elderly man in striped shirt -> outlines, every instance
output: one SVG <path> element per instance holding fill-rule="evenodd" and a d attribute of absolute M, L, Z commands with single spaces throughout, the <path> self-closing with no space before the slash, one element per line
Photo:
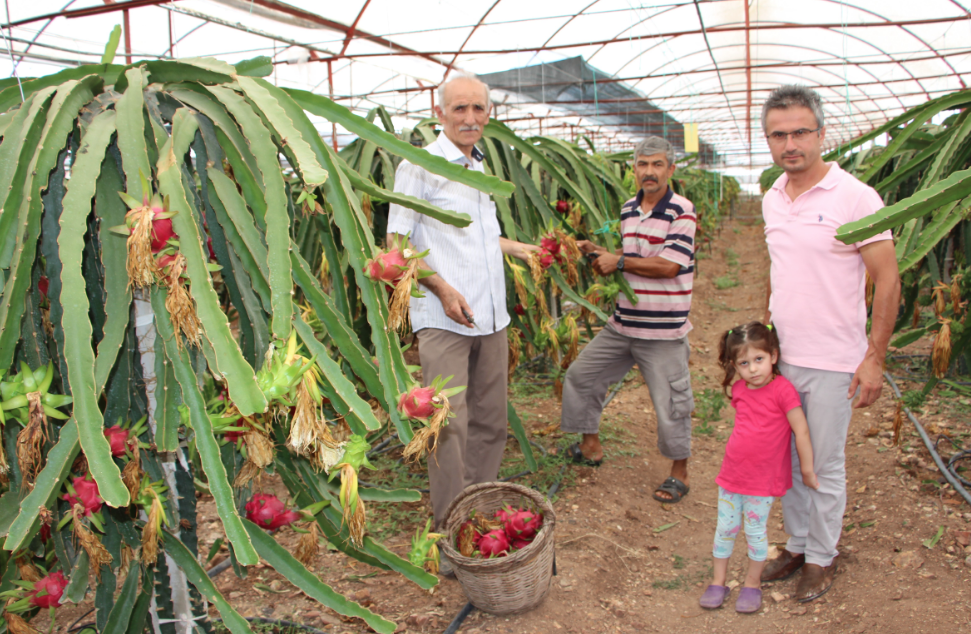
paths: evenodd
<path fill-rule="evenodd" d="M 436 376 L 453 376 L 447 387 L 466 385 L 469 389 L 449 399 L 455 415 L 441 433 L 437 450 L 428 463 L 431 497 L 437 527 L 442 524 L 448 505 L 467 485 L 496 480 L 507 437 L 507 393 L 508 349 L 506 328 L 510 321 L 506 306 L 503 254 L 525 260 L 538 247 L 502 238 L 494 202 L 486 194 L 431 173 L 403 160 L 395 176 L 395 190 L 430 202 L 440 207 L 469 214 L 473 222 L 466 228 L 453 227 L 395 204 L 390 206 L 387 234 L 388 244 L 407 236 L 418 251 L 430 250 L 421 266 L 436 273 L 420 281 L 430 292 L 423 298 L 411 298 L 410 309 L 412 328 L 417 334 L 424 383 L 429 385 Z M 458 74 L 440 86 L 437 114 L 444 130 L 426 151 L 482 173 L 484 156 L 474 144 L 480 140 L 491 109 L 489 87 L 472 75 Z M 443 559 L 443 573 L 450 568 Z"/>
<path fill-rule="evenodd" d="M 661 137 L 648 137 L 634 149 L 634 173 L 641 188 L 633 199 L 624 204 L 621 213 L 623 248 L 614 254 L 586 240 L 578 243 L 583 252 L 597 256 L 592 265 L 600 276 L 621 271 L 639 299 L 633 305 L 621 294 L 613 318 L 584 349 L 567 372 L 564 383 L 561 423 L 562 431 L 583 434 L 583 441 L 569 448 L 575 462 L 597 466 L 604 456 L 597 431 L 608 386 L 622 379 L 636 362 L 648 387 L 657 417 L 659 452 L 673 462 L 670 476 L 655 490 L 654 499 L 675 504 L 689 492 L 687 462 L 690 455 L 692 396 L 688 364 L 689 348 L 686 334 L 693 328 L 688 320 L 693 283 L 696 218 L 693 203 L 674 193 L 667 184 L 675 170 L 673 146 Z"/>

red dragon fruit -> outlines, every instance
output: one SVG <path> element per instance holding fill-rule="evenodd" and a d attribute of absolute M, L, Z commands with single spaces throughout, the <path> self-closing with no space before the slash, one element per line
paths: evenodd
<path fill-rule="evenodd" d="M 517 315 L 522 316 L 526 315 L 526 311 L 522 304 L 518 303 L 514 306 L 514 311 Z"/>
<path fill-rule="evenodd" d="M 515 540 L 519 539 L 530 540 L 535 536 L 542 524 L 542 516 L 531 511 L 520 509 L 509 515 L 504 525 L 506 534 L 510 540 Z"/>
<path fill-rule="evenodd" d="M 108 439 L 112 456 L 119 457 L 125 455 L 130 437 L 130 431 L 121 427 L 120 424 L 104 429 L 104 436 Z"/>
<path fill-rule="evenodd" d="M 422 387 L 415 386 L 409 392 L 402 394 L 398 403 L 398 409 L 406 416 L 418 420 L 426 420 L 432 417 L 436 409 L 433 402 L 435 396 L 436 390 L 434 386 Z"/>
<path fill-rule="evenodd" d="M 517 511 L 507 504 L 495 512 L 494 517 L 498 520 L 504 525 L 508 522 L 510 517 Z"/>
<path fill-rule="evenodd" d="M 531 544 L 533 540 L 521 539 L 513 539 L 510 545 L 512 549 L 516 550 L 520 550 Z"/>
<path fill-rule="evenodd" d="M 560 243 L 556 239 L 552 237 L 543 237 L 541 240 L 541 248 L 554 256 L 559 256 L 561 247 Z"/>
<path fill-rule="evenodd" d="M 173 227 L 170 213 L 164 207 L 163 201 L 158 195 L 154 195 L 149 204 L 153 214 L 151 249 L 153 253 L 157 253 L 166 247 L 169 240 L 178 238 Z M 159 218 L 160 214 L 164 217 Z"/>
<path fill-rule="evenodd" d="M 559 213 L 564 214 L 568 212 L 570 208 L 569 203 L 565 200 L 558 200 L 556 203 L 556 211 Z"/>
<path fill-rule="evenodd" d="M 100 511 L 103 501 L 100 496 L 97 483 L 93 480 L 89 480 L 84 477 L 74 477 L 72 484 L 75 494 L 67 493 L 61 498 L 69 502 L 72 509 L 75 504 L 81 504 L 84 508 L 84 514 L 87 516 Z"/>
<path fill-rule="evenodd" d="M 395 287 L 405 274 L 409 263 L 399 249 L 394 248 L 386 252 L 380 251 L 378 255 L 365 263 L 365 273 L 370 279 L 383 281 L 390 286 Z"/>
<path fill-rule="evenodd" d="M 501 557 L 507 555 L 510 546 L 509 541 L 503 530 L 494 530 L 484 534 L 478 544 L 481 557 L 484 558 Z"/>
<path fill-rule="evenodd" d="M 287 511 L 284 503 L 273 494 L 255 494 L 245 507 L 246 517 L 262 528 L 272 530 L 286 526 L 300 519 L 303 515 L 296 511 Z"/>
<path fill-rule="evenodd" d="M 34 588 L 28 595 L 29 599 L 31 605 L 41 608 L 59 607 L 61 605 L 60 600 L 64 590 L 68 584 L 68 580 L 61 571 L 57 571 L 46 576 L 35 583 Z"/>
<path fill-rule="evenodd" d="M 41 275 L 38 281 L 38 289 L 45 299 L 47 297 L 49 289 L 49 279 L 45 276 Z"/>
<path fill-rule="evenodd" d="M 554 259 L 554 255 L 548 252 L 543 251 L 540 260 L 540 264 L 543 269 L 548 269 L 553 263 Z"/>

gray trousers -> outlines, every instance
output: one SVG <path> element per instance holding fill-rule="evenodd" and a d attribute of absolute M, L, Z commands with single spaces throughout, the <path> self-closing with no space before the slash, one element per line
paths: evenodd
<path fill-rule="evenodd" d="M 828 567 L 837 553 L 837 545 L 842 532 L 842 521 L 847 499 L 845 457 L 845 447 L 852 410 L 852 400 L 846 397 L 853 375 L 849 373 L 806 368 L 779 363 L 781 372 L 794 386 L 799 394 L 803 409 L 807 417 L 813 451 L 814 470 L 820 486 L 817 491 L 803 485 L 800 464 L 793 438 L 792 447 L 793 486 L 782 499 L 785 532 L 790 535 L 786 548 L 791 553 L 804 553 L 806 562 Z"/>
<path fill-rule="evenodd" d="M 445 387 L 467 386 L 466 390 L 448 399 L 455 415 L 441 431 L 436 453 L 428 457 L 430 492 L 436 528 L 443 523 L 448 505 L 469 485 L 497 480 L 507 437 L 507 397 L 508 345 L 506 329 L 486 336 L 467 336 L 440 329 L 427 328 L 418 332 L 419 352 L 424 384 L 428 385 L 438 376 L 454 376 Z"/>
<path fill-rule="evenodd" d="M 609 322 L 584 349 L 567 371 L 564 381 L 561 422 L 562 431 L 570 433 L 597 433 L 607 391 L 610 384 L 620 382 L 636 362 L 648 387 L 658 420 L 658 448 L 661 454 L 672 461 L 689 458 L 691 451 L 691 413 L 694 407 L 688 366 L 689 350 L 687 337 L 675 340 L 654 340 L 638 339 L 619 334 Z"/>

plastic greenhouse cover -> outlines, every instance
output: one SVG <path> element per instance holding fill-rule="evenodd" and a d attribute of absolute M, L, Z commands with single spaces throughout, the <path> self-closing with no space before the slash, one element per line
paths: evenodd
<path fill-rule="evenodd" d="M 399 130 L 431 115 L 435 89 L 450 72 L 494 73 L 581 56 L 603 82 L 620 82 L 638 97 L 629 101 L 629 108 L 662 110 L 681 123 L 697 123 L 701 139 L 717 151 L 721 167 L 732 174 L 756 173 L 770 161 L 760 122 L 761 105 L 770 90 L 785 83 L 800 83 L 815 87 L 824 99 L 828 144 L 836 146 L 929 99 L 965 87 L 971 79 L 971 0 L 799 0 L 665 0 L 532 0 L 347 0 L 342 2 L 255 0 L 120 0 L 109 6 L 102 0 L 7 0 L 0 13 L 5 25 L 0 76 L 36 77 L 82 63 L 98 63 L 112 28 L 124 20 L 120 10 L 76 17 L 33 18 L 64 12 L 129 8 L 132 58 L 215 56 L 232 63 L 263 54 L 274 60 L 273 82 L 329 95 L 361 114 L 379 104 L 387 108 Z M 637 138 L 656 131 L 635 125 L 611 125 L 597 117 L 601 103 L 596 99 L 585 110 L 549 99 L 541 103 L 509 85 L 493 92 L 494 115 L 525 134 L 551 134 L 570 139 L 585 133 L 601 150 L 628 150 Z M 354 137 L 338 128 L 338 141 L 342 146 Z M 321 121 L 318 128 L 329 139 L 332 126 Z M 115 61 L 124 61 L 124 39 Z"/>

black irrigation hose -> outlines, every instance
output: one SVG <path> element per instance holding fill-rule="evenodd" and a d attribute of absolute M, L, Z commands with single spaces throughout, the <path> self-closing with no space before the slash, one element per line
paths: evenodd
<path fill-rule="evenodd" d="M 958 479 L 965 485 L 971 487 L 971 481 L 967 480 L 957 473 L 957 467 L 955 466 L 958 461 L 965 460 L 971 460 L 971 451 L 965 450 L 966 451 L 961 451 L 952 455 L 948 462 L 948 470 L 952 472 L 955 476 Z"/>
<path fill-rule="evenodd" d="M 220 562 L 208 570 L 207 569 L 207 574 L 210 579 L 214 578 L 223 572 L 231 567 L 232 563 L 232 558 L 228 555 L 224 560 Z"/>
<path fill-rule="evenodd" d="M 452 621 L 444 632 L 444 634 L 455 634 L 458 630 L 466 618 L 475 608 L 472 603 L 467 603 L 456 616 Z"/>
<path fill-rule="evenodd" d="M 971 495 L 945 463 L 935 449 L 934 445 L 923 426 L 906 405 L 900 402 L 903 410 L 914 425 L 931 455 L 940 472 L 952 487 L 962 495 L 969 505 L 971 505 Z M 888 373 L 884 371 L 884 375 L 887 379 L 897 399 L 901 400 L 901 393 L 892 376 Z"/>
<path fill-rule="evenodd" d="M 80 621 L 95 611 L 95 608 L 92 608 L 86 612 L 75 620 L 67 630 L 69 632 L 78 631 L 87 627 L 94 625 L 95 624 L 84 624 L 75 630 L 75 627 Z"/>
<path fill-rule="evenodd" d="M 283 627 L 291 627 L 297 629 L 303 630 L 312 634 L 333 634 L 333 630 L 329 631 L 321 630 L 308 625 L 297 623 L 291 621 L 279 619 L 274 619 L 259 617 L 246 617 L 245 620 L 249 622 L 258 622 L 276 625 Z M 209 618 L 214 622 L 223 622 L 222 618 Z"/>

